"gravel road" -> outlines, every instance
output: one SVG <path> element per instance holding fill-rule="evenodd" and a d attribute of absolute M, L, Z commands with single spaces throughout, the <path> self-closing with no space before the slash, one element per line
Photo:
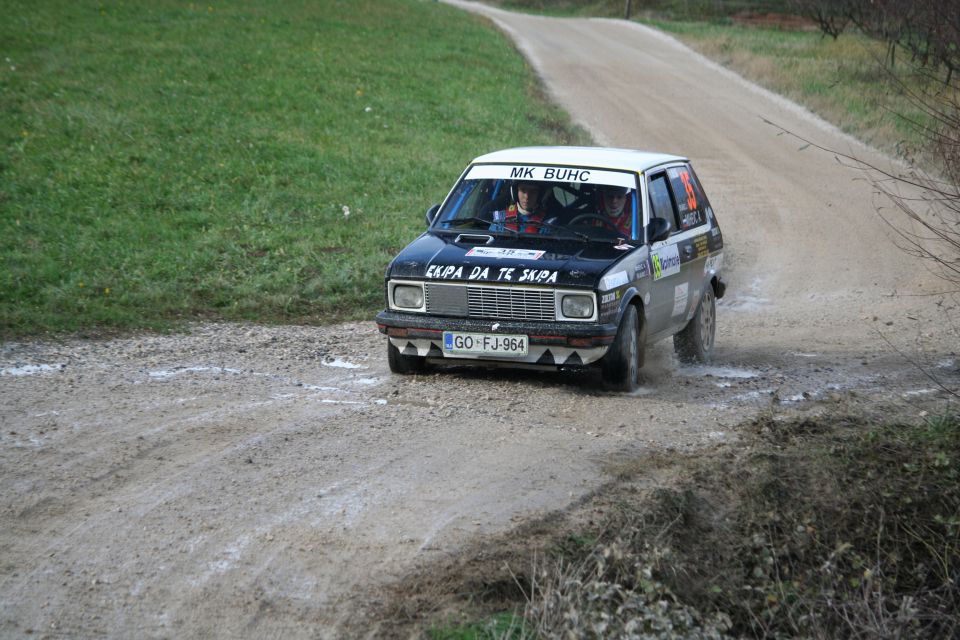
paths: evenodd
<path fill-rule="evenodd" d="M 425 376 L 397 377 L 387 371 L 384 340 L 369 321 L 320 328 L 200 324 L 178 335 L 3 344 L 0 358 L 0 637 L 340 637 L 379 587 L 401 579 L 411 568 L 457 552 L 467 542 L 568 505 L 603 482 L 611 464 L 651 449 L 680 450 L 737 438 L 737 425 L 763 411 L 817 412 L 834 403 L 899 403 L 905 410 L 942 392 L 897 349 L 949 385 L 958 383 L 958 334 L 935 278 L 893 247 L 876 215 L 872 190 L 858 175 L 764 123 L 764 118 L 824 145 L 887 162 L 798 108 L 723 71 L 661 34 L 619 21 L 544 18 L 511 14 L 464 2 L 453 3 L 489 16 L 518 42 L 556 99 L 603 144 L 673 152 L 693 158 L 725 232 L 728 295 L 720 305 L 716 363 L 710 367 L 679 366 L 667 342 L 651 350 L 643 388 L 631 395 L 604 393 L 593 376 L 459 369 Z"/>

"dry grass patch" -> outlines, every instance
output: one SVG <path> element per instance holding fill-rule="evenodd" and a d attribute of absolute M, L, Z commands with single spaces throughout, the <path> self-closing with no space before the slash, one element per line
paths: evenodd
<path fill-rule="evenodd" d="M 878 148 L 932 170 L 942 171 L 942 167 L 934 156 L 922 128 L 934 124 L 933 119 L 909 96 L 908 92 L 939 94 L 946 90 L 956 94 L 956 86 L 944 88 L 940 79 L 930 76 L 928 71 L 912 67 L 905 58 L 891 69 L 882 64 L 887 51 L 883 43 L 855 33 L 847 33 L 834 40 L 815 32 L 761 28 L 699 22 L 676 22 L 654 21 L 653 25 L 677 37 L 692 48 L 754 82 L 802 105 L 845 132 Z"/>

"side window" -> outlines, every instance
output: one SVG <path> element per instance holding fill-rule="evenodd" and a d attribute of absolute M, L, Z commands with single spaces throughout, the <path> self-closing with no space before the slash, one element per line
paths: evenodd
<path fill-rule="evenodd" d="M 679 229 L 684 231 L 706 223 L 706 201 L 701 188 L 688 164 L 680 167 L 674 167 L 666 170 L 676 201 L 678 213 Z"/>
<path fill-rule="evenodd" d="M 678 229 L 675 207 L 670 193 L 665 174 L 659 174 L 652 178 L 649 183 L 649 192 L 651 211 L 653 217 L 665 219 L 670 223 L 671 233 Z"/>

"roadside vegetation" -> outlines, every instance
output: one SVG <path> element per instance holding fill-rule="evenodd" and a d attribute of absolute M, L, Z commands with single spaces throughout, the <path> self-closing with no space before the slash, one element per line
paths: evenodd
<path fill-rule="evenodd" d="M 940 89 L 940 82 L 918 69 L 903 67 L 887 68 L 881 63 L 887 49 L 883 43 L 856 32 L 846 33 L 835 39 L 825 37 L 816 30 L 783 30 L 769 26 L 727 25 L 704 22 L 670 22 L 651 19 L 650 24 L 675 36 L 699 52 L 762 86 L 799 103 L 845 133 L 903 159 L 922 163 L 931 168 L 937 168 L 922 131 L 916 124 L 928 125 L 933 121 L 911 98 L 906 89 L 925 91 Z"/>
<path fill-rule="evenodd" d="M 746 426 L 742 442 L 692 454 L 653 455 L 615 468 L 619 480 L 576 510 L 591 515 L 593 521 L 532 542 L 524 552 L 508 539 L 489 544 L 486 568 L 474 568 L 459 579 L 469 583 L 470 603 L 455 586 L 464 609 L 502 611 L 488 622 L 433 627 L 433 638 L 742 638 L 949 638 L 960 632 L 960 414 L 946 413 L 913 423 L 882 423 L 855 416 L 781 419 L 772 413 Z M 657 475 L 680 478 L 653 490 L 645 489 Z"/>
<path fill-rule="evenodd" d="M 792 0 L 629 0 L 630 18 L 656 16 L 663 19 L 676 20 L 728 20 L 733 16 L 745 13 L 755 14 L 782 13 L 790 12 Z M 590 17 L 601 17 L 624 18 L 628 4 L 627 0 L 492 0 L 490 4 L 497 4 L 517 10 L 547 14 Z"/>
<path fill-rule="evenodd" d="M 383 270 L 396 251 L 423 228 L 426 208 L 440 200 L 469 159 L 482 152 L 513 145 L 587 142 L 562 113 L 547 104 L 534 76 L 507 39 L 483 21 L 443 4 L 413 0 L 181 2 L 120 3 L 56 0 L 42 3 L 7 1 L 0 27 L 0 258 L 0 337 L 56 332 L 165 328 L 180 320 L 207 319 L 305 323 L 367 318 L 381 305 Z"/>
<path fill-rule="evenodd" d="M 861 0 L 747 0 L 727 2 L 664 0 L 631 0 L 631 18 L 669 33 L 695 50 L 764 87 L 793 100 L 854 137 L 923 168 L 943 172 L 942 159 L 930 147 L 926 129 L 936 125 L 937 117 L 915 99 L 917 94 L 943 95 L 945 74 L 913 63 L 917 58 L 904 50 L 891 66 L 889 42 L 851 24 L 832 37 L 822 32 L 808 5 L 849 5 Z M 502 0 L 499 4 L 517 9 L 563 15 L 623 18 L 626 4 L 623 0 Z M 955 82 L 949 89 L 955 101 L 959 96 Z"/>

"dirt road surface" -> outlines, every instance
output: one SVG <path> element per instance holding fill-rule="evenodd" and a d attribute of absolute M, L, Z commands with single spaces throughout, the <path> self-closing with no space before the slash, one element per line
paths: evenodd
<path fill-rule="evenodd" d="M 916 367 L 903 362 L 881 335 L 941 379 L 956 386 L 958 338 L 932 294 L 941 285 L 915 261 L 894 249 L 877 219 L 871 187 L 856 174 L 764 123 L 764 118 L 823 144 L 886 162 L 798 109 L 710 64 L 668 38 L 638 26 L 610 20 L 566 20 L 516 15 L 458 2 L 491 17 L 516 39 L 558 101 L 603 144 L 673 152 L 693 158 L 725 232 L 728 295 L 720 304 L 717 361 L 712 367 L 679 367 L 667 342 L 653 348 L 643 388 L 631 395 L 605 393 L 591 377 L 463 370 L 415 377 L 395 377 L 386 370 L 385 343 L 371 322 L 324 327 L 197 326 L 184 335 L 3 344 L 0 357 L 0 637 L 337 637 L 362 631 L 365 611 L 384 586 L 480 537 L 567 505 L 602 483 L 610 464 L 652 448 L 680 450 L 737 438 L 737 425 L 762 411 L 817 412 L 831 403 L 876 400 L 904 407 L 941 393 Z"/>

